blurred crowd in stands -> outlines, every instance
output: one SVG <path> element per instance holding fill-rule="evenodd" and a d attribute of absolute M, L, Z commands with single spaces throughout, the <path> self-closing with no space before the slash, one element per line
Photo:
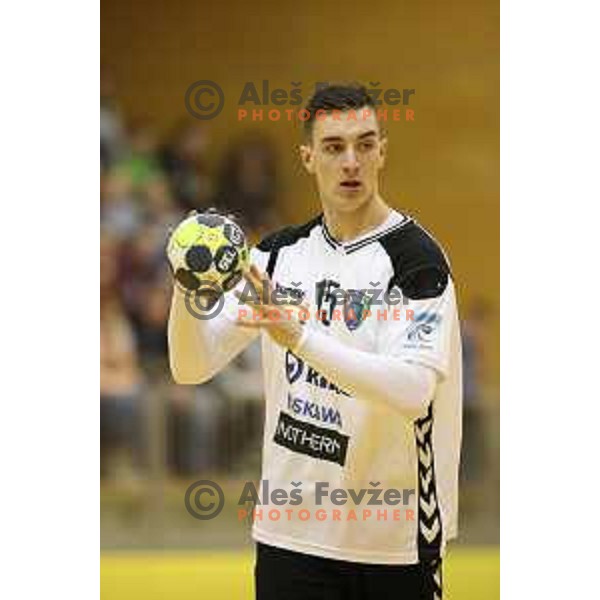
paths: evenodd
<path fill-rule="evenodd" d="M 276 155 L 270 140 L 257 133 L 233 140 L 216 172 L 209 171 L 207 157 L 212 150 L 210 132 L 204 124 L 189 117 L 174 127 L 171 134 L 161 139 L 150 122 L 126 122 L 109 78 L 102 79 L 100 134 L 101 202 L 101 470 L 104 478 L 131 479 L 147 467 L 150 446 L 163 438 L 170 474 L 183 475 L 224 468 L 229 469 L 246 455 L 244 445 L 250 442 L 252 455 L 258 455 L 261 423 L 262 379 L 259 348 L 256 344 L 243 353 L 226 372 L 209 384 L 195 387 L 173 385 L 167 365 L 166 326 L 171 294 L 171 278 L 164 251 L 169 228 L 178 223 L 189 211 L 215 207 L 238 216 L 251 241 L 279 225 L 275 202 L 277 186 Z M 159 411 L 165 431 L 158 434 L 151 428 L 152 412 Z"/>
<path fill-rule="evenodd" d="M 257 471 L 262 423 L 262 379 L 259 344 L 255 344 L 236 359 L 230 367 L 211 382 L 200 386 L 178 386 L 172 383 L 167 364 L 166 327 L 171 294 L 171 278 L 164 252 L 168 230 L 190 211 L 214 207 L 237 215 L 252 241 L 281 225 L 275 202 L 278 189 L 277 156 L 270 141 L 259 133 L 233 140 L 217 169 L 209 170 L 207 157 L 213 152 L 209 130 L 204 123 L 190 117 L 175 126 L 166 139 L 159 137 L 151 122 L 127 122 L 123 116 L 109 78 L 102 79 L 100 134 L 101 199 L 101 471 L 106 480 L 131 480 L 147 470 L 152 446 L 160 442 L 165 454 L 168 475 L 184 476 L 248 468 Z M 475 304 L 464 321 L 465 397 L 464 465 L 467 479 L 481 476 L 481 458 L 485 443 L 480 413 L 483 350 L 488 306 Z"/>

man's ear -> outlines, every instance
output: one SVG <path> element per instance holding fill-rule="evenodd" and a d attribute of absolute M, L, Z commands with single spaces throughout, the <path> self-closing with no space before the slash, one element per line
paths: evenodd
<path fill-rule="evenodd" d="M 313 147 L 309 144 L 302 144 L 299 148 L 300 152 L 300 156 L 303 164 L 305 168 L 309 174 L 314 174 L 314 151 Z"/>

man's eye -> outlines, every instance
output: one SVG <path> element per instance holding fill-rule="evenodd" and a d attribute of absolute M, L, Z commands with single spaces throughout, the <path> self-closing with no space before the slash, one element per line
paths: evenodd
<path fill-rule="evenodd" d="M 336 143 L 330 143 L 332 144 L 327 144 L 325 147 L 325 151 L 330 154 L 335 154 L 339 153 L 343 151 L 343 147 L 342 144 Z"/>
<path fill-rule="evenodd" d="M 364 141 L 359 144 L 359 150 L 363 152 L 367 152 L 371 150 L 375 147 L 375 143 L 372 141 Z"/>

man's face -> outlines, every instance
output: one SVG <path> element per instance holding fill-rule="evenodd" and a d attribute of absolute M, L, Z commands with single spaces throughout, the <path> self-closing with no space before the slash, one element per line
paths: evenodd
<path fill-rule="evenodd" d="M 319 192 L 324 205 L 338 211 L 354 211 L 374 198 L 378 191 L 378 180 L 379 172 L 384 164 L 386 141 L 381 135 L 374 111 L 366 107 L 353 111 L 356 115 L 356 120 L 348 119 L 349 112 L 334 112 L 314 121 L 311 143 L 301 146 L 301 155 L 308 172 L 316 176 Z M 366 111 L 372 113 L 364 116 Z"/>

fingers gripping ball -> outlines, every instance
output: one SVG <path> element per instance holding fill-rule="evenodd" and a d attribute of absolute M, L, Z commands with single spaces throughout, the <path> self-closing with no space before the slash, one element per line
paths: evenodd
<path fill-rule="evenodd" d="M 177 282 L 187 290 L 202 292 L 203 287 L 210 289 L 217 287 L 226 292 L 232 289 L 241 280 L 242 272 L 249 264 L 249 252 L 245 236 L 241 228 L 232 220 L 216 213 L 203 213 L 189 216 L 176 228 L 168 242 L 167 253 Z"/>

